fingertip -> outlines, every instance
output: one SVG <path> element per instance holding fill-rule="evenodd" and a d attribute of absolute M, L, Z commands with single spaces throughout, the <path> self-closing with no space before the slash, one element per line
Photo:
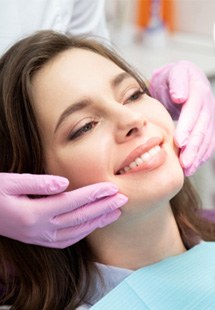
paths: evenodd
<path fill-rule="evenodd" d="M 128 201 L 128 197 L 121 193 L 117 194 L 117 202 L 119 207 L 127 203 Z"/>
<path fill-rule="evenodd" d="M 59 176 L 50 176 L 50 178 L 48 181 L 47 179 L 45 180 L 47 192 L 47 194 L 59 193 L 63 191 L 67 188 L 69 184 L 69 180 L 63 177 Z"/>
<path fill-rule="evenodd" d="M 190 152 L 188 153 L 186 148 L 184 147 L 183 147 L 180 152 L 179 157 L 181 165 L 183 169 L 188 169 L 192 166 L 195 156 L 196 155 Z"/>
<path fill-rule="evenodd" d="M 172 101 L 176 104 L 183 104 L 185 103 L 187 99 L 185 95 L 181 94 L 172 93 L 170 94 L 171 96 Z"/>
<path fill-rule="evenodd" d="M 192 173 L 190 169 L 188 168 L 189 169 L 185 169 L 187 168 L 183 169 L 184 173 L 185 176 L 188 177 L 192 175 Z"/>
<path fill-rule="evenodd" d="M 174 141 L 177 147 L 181 148 L 182 150 L 183 152 L 183 150 L 187 144 L 188 142 L 189 137 L 187 132 L 185 131 L 180 130 L 180 128 L 176 127 L 176 130 L 174 136 Z"/>
<path fill-rule="evenodd" d="M 197 170 L 200 165 L 200 162 L 197 160 L 195 160 L 195 156 L 197 155 L 190 155 L 192 156 L 187 155 L 187 157 L 185 157 L 181 160 L 183 161 L 182 165 L 184 172 L 185 176 L 187 176 L 188 177 L 193 175 Z"/>
<path fill-rule="evenodd" d="M 68 187 L 69 183 L 69 180 L 65 177 L 61 176 L 57 176 L 53 175 L 52 178 L 54 178 L 59 184 L 63 185 L 67 185 Z"/>
<path fill-rule="evenodd" d="M 172 84 L 172 88 L 170 88 L 170 96 L 172 100 L 175 104 L 182 104 L 186 102 L 184 101 L 186 101 L 188 97 L 187 90 L 184 88 L 179 87 L 178 84 L 176 87 L 176 84 Z"/>
<path fill-rule="evenodd" d="M 111 212 L 109 211 L 111 210 L 115 210 L 122 207 L 123 206 L 128 202 L 128 197 L 121 193 L 117 193 L 117 194 L 110 198 L 111 199 L 107 205 L 107 213 Z"/>
<path fill-rule="evenodd" d="M 117 193 L 119 190 L 118 186 L 116 184 L 109 182 L 103 182 L 99 183 L 101 184 L 103 188 L 107 189 L 114 193 Z"/>
<path fill-rule="evenodd" d="M 101 182 L 103 183 L 93 184 L 92 187 L 96 189 L 95 190 L 93 193 L 93 198 L 92 200 L 104 198 L 104 197 L 113 195 L 117 193 L 118 192 L 118 188 L 115 184 L 108 182 Z"/>
<path fill-rule="evenodd" d="M 121 214 L 121 211 L 118 209 L 117 209 L 112 212 L 105 214 L 105 216 L 102 216 L 102 217 L 99 223 L 99 228 L 102 228 L 116 221 L 120 218 Z"/>
<path fill-rule="evenodd" d="M 187 168 L 184 169 L 184 173 L 186 177 L 190 177 L 191 176 L 196 172 L 197 169 L 198 168 L 192 165 L 191 167 Z"/>
<path fill-rule="evenodd" d="M 189 93 L 189 75 L 187 69 L 183 67 L 180 63 L 178 63 L 174 65 L 170 73 L 169 80 L 169 85 L 170 93 L 172 100 L 176 103 L 183 103 L 188 99 Z"/>
<path fill-rule="evenodd" d="M 189 160 L 187 158 L 181 157 L 180 158 L 180 162 L 183 169 L 188 169 L 189 168 L 191 164 Z"/>

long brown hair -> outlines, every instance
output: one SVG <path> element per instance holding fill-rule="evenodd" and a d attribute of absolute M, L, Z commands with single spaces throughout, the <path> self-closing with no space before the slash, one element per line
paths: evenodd
<path fill-rule="evenodd" d="M 20 41 L 10 48 L 0 60 L 0 172 L 32 173 L 39 174 L 44 173 L 44 158 L 42 145 L 37 123 L 32 106 L 31 84 L 32 76 L 49 61 L 62 52 L 72 48 L 87 49 L 108 58 L 134 77 L 145 90 L 146 85 L 135 71 L 111 49 L 93 40 L 80 37 L 72 37 L 50 31 L 42 31 Z M 33 245 L 29 245 L 0 236 L 0 280 L 4 288 L 0 300 L 0 304 L 13 304 L 12 309 L 33 310 L 60 309 L 74 309 L 83 302 L 87 302 L 87 294 L 89 286 L 94 284 L 91 274 L 95 267 L 91 261 L 90 250 L 84 240 L 66 249 L 52 249 Z M 183 188 L 177 196 L 172 199 L 171 204 L 174 213 L 185 244 L 190 247 L 196 243 L 199 238 L 214 240 L 214 226 L 200 218 L 198 212 L 199 204 L 188 180 L 186 180 Z"/>

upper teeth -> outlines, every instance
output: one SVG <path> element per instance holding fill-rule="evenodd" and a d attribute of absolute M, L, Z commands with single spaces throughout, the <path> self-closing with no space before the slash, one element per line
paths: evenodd
<path fill-rule="evenodd" d="M 152 148 L 148 151 L 144 153 L 138 157 L 127 166 L 121 169 L 120 168 L 119 174 L 123 174 L 123 173 L 127 172 L 133 168 L 134 168 L 140 165 L 145 162 L 149 161 L 153 156 L 159 152 L 161 148 L 160 147 L 158 144 L 157 146 L 156 146 Z"/>

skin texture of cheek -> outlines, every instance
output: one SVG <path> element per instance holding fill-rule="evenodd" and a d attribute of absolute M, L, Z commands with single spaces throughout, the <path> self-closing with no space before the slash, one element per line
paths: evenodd
<path fill-rule="evenodd" d="M 49 154 L 46 158 L 47 168 L 47 173 L 66 177 L 70 182 L 69 186 L 67 189 L 67 191 L 79 188 L 88 185 L 99 182 L 108 181 L 107 169 L 108 163 L 108 156 L 106 151 L 97 150 L 95 145 L 90 147 L 87 146 L 83 148 L 77 148 L 77 150 L 72 149 L 70 150 L 66 148 L 61 150 L 49 152 Z"/>

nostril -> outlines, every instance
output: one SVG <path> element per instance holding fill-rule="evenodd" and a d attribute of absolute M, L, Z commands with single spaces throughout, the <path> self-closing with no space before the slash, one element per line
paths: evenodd
<path fill-rule="evenodd" d="M 128 137 L 133 134 L 137 132 L 139 130 L 137 128 L 133 128 L 130 130 L 129 131 L 126 136 Z"/>

